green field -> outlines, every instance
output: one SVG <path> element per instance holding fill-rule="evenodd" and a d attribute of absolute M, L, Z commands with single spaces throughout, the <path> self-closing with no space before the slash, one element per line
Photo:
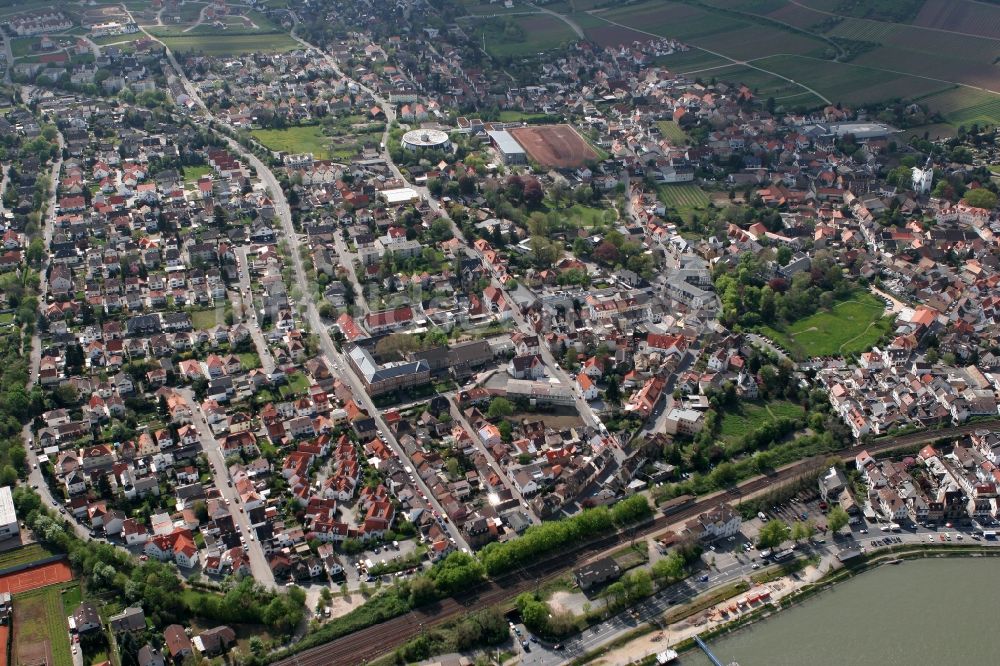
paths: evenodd
<path fill-rule="evenodd" d="M 719 434 L 722 440 L 728 444 L 734 444 L 744 437 L 754 432 L 767 422 L 781 418 L 796 418 L 802 416 L 804 412 L 802 406 L 786 401 L 775 401 L 769 403 L 757 402 L 741 402 L 738 411 L 732 412 L 726 412 L 721 416 Z"/>
<path fill-rule="evenodd" d="M 4 552 L 0 556 L 0 569 L 5 569 L 30 563 L 43 559 L 52 555 L 53 553 L 39 544 L 33 543 L 17 549 Z"/>
<path fill-rule="evenodd" d="M 667 206 L 681 210 L 686 209 L 698 209 L 707 207 L 709 203 L 709 199 L 705 192 L 699 187 L 694 184 L 669 184 L 659 187 L 657 191 L 660 198 Z"/>
<path fill-rule="evenodd" d="M 222 309 L 210 308 L 201 310 L 194 310 L 190 312 L 192 323 L 192 327 L 196 330 L 207 330 L 224 323 L 224 313 Z"/>
<path fill-rule="evenodd" d="M 237 35 L 213 34 L 205 35 L 199 34 L 165 37 L 160 39 L 175 53 L 195 52 L 210 56 L 232 56 L 250 53 L 279 53 L 293 51 L 303 47 L 288 35 L 283 33 L 274 34 L 247 34 Z"/>
<path fill-rule="evenodd" d="M 322 134 L 322 128 L 318 125 L 305 125 L 279 129 L 256 129 L 252 131 L 252 135 L 265 146 L 272 151 L 279 151 L 292 154 L 312 153 L 316 159 L 329 159 L 330 155 L 329 146 L 331 138 Z"/>
<path fill-rule="evenodd" d="M 72 666 L 73 661 L 66 617 L 62 596 L 63 589 L 71 590 L 79 588 L 79 583 L 68 585 L 52 585 L 16 595 L 13 600 L 14 614 L 13 632 L 14 636 L 13 654 L 15 663 L 21 663 L 29 655 L 45 654 L 43 644 L 47 643 L 51 649 L 53 660 L 53 666 Z"/>
<path fill-rule="evenodd" d="M 763 327 L 762 331 L 783 346 L 799 360 L 816 356 L 836 356 L 867 351 L 891 328 L 893 319 L 885 316 L 885 305 L 868 292 L 857 292 L 852 299 L 839 302 L 827 311 L 819 311 L 780 330 L 772 327 Z"/>
<path fill-rule="evenodd" d="M 520 29 L 523 39 L 515 40 L 504 37 L 504 20 L 488 19 L 481 21 L 475 28 L 476 39 L 479 44 L 485 40 L 486 49 L 493 57 L 520 57 L 550 50 L 576 40 L 576 35 L 568 25 L 557 18 L 547 15 L 534 15 L 507 18 Z"/>
<path fill-rule="evenodd" d="M 658 121 L 657 125 L 663 137 L 670 140 L 675 145 L 684 145 L 688 137 L 687 135 L 675 121 Z"/>
<path fill-rule="evenodd" d="M 542 113 L 529 113 L 513 110 L 503 110 L 499 112 L 498 121 L 508 123 L 518 122 L 533 123 L 544 123 L 561 122 L 560 118 Z"/>

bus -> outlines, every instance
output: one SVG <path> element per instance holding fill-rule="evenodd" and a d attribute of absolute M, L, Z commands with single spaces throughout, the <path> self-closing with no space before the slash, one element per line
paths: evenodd
<path fill-rule="evenodd" d="M 669 500 L 662 505 L 661 510 L 664 515 L 669 515 L 677 512 L 693 503 L 696 499 L 694 495 L 685 494 Z"/>
<path fill-rule="evenodd" d="M 793 549 L 787 549 L 774 554 L 773 559 L 774 562 L 781 562 L 792 558 L 795 553 Z"/>
<path fill-rule="evenodd" d="M 988 530 L 983 532 L 982 534 L 985 540 L 996 540 L 997 536 L 997 532 L 993 530 Z"/>

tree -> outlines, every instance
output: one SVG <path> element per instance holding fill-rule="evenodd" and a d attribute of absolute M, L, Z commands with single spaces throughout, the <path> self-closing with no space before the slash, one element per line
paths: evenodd
<path fill-rule="evenodd" d="M 209 516 L 207 506 L 205 501 L 201 500 L 198 500 L 194 502 L 193 508 L 195 515 L 201 523 L 207 523 Z"/>
<path fill-rule="evenodd" d="M 621 580 L 617 582 L 613 583 L 606 588 L 603 594 L 609 607 L 612 606 L 618 606 L 624 603 L 628 597 L 628 591 L 625 585 Z"/>
<path fill-rule="evenodd" d="M 801 540 L 810 538 L 815 532 L 815 525 L 810 521 L 797 521 L 792 525 L 791 532 L 791 538 L 797 542 Z"/>
<path fill-rule="evenodd" d="M 776 520 L 772 520 L 762 526 L 758 538 L 758 545 L 762 548 L 773 548 L 779 545 L 788 539 L 790 535 L 790 530 L 787 524 L 782 521 Z"/>
<path fill-rule="evenodd" d="M 617 376 L 614 376 L 608 383 L 607 387 L 604 392 L 604 400 L 612 407 L 616 407 L 620 405 L 622 400 L 622 395 Z"/>
<path fill-rule="evenodd" d="M 849 521 L 849 517 L 846 511 L 838 504 L 834 506 L 829 512 L 827 516 L 827 522 L 829 530 L 834 534 L 840 531 L 843 527 L 847 525 Z"/>
<path fill-rule="evenodd" d="M 994 209 L 997 205 L 998 198 L 996 194 L 989 190 L 982 188 L 977 188 L 968 190 L 963 198 L 963 202 L 970 206 L 990 210 Z"/>
<path fill-rule="evenodd" d="M 685 563 L 683 557 L 678 553 L 674 552 L 653 564 L 652 569 L 653 578 L 661 585 L 667 584 L 683 577 L 685 568 Z"/>
<path fill-rule="evenodd" d="M 493 419 L 503 418 L 511 415 L 514 411 L 512 403 L 507 399 L 498 395 L 491 400 L 487 413 L 487 417 Z"/>
<path fill-rule="evenodd" d="M 574 346 L 569 346 L 566 350 L 563 361 L 564 366 L 569 369 L 574 369 L 576 366 L 578 358 L 578 352 Z"/>
<path fill-rule="evenodd" d="M 627 598 L 629 602 L 634 602 L 644 598 L 652 594 L 653 590 L 653 583 L 649 572 L 644 569 L 638 569 L 623 578 L 623 583 L 625 587 Z"/>

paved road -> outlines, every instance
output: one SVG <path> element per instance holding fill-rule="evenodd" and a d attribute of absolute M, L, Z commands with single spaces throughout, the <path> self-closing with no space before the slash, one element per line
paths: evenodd
<path fill-rule="evenodd" d="M 48 252 L 54 231 L 54 223 L 57 201 L 57 189 L 62 163 L 63 136 L 61 132 L 56 135 L 59 148 L 57 157 L 51 168 L 50 175 L 51 190 L 48 203 L 43 214 L 42 238 L 47 251 L 40 269 L 39 302 L 45 304 L 48 291 L 48 283 L 47 274 L 49 265 Z M 41 472 L 38 454 L 33 447 L 33 436 L 30 423 L 22 428 L 22 436 L 25 446 L 29 468 L 28 482 L 38 493 L 44 502 L 57 510 L 63 509 L 64 505 L 53 496 Z M 31 350 L 29 360 L 29 377 L 26 388 L 30 392 L 38 380 L 42 342 L 37 327 L 31 339 Z M 89 530 L 85 528 L 73 517 L 67 514 L 66 519 L 80 538 L 90 539 Z"/>
<path fill-rule="evenodd" d="M 253 533 L 250 523 L 234 487 L 230 485 L 230 478 L 218 439 L 214 435 L 192 391 L 187 388 L 181 388 L 176 390 L 182 397 L 192 413 L 192 421 L 199 434 L 204 452 L 213 470 L 215 482 L 223 498 L 227 500 L 230 511 L 243 539 L 244 549 L 249 556 L 252 574 L 256 581 L 269 588 L 277 586 L 260 543 L 255 537 L 251 540 Z"/>
<path fill-rule="evenodd" d="M 276 367 L 276 363 L 261 329 L 254 305 L 246 246 L 242 246 L 235 249 L 239 259 L 239 296 L 243 312 L 243 322 L 250 332 L 260 359 L 263 371 L 268 374 L 273 373 Z"/>
<path fill-rule="evenodd" d="M 747 337 L 756 345 L 765 348 L 777 356 L 782 360 L 794 363 L 792 359 L 767 338 L 755 333 L 747 333 Z"/>

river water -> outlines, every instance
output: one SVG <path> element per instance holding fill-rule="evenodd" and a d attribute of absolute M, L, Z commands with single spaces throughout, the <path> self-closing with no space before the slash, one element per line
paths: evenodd
<path fill-rule="evenodd" d="M 724 665 L 736 660 L 740 666 L 905 666 L 940 666 L 1000 663 L 994 640 L 1000 609 L 1000 560 L 989 558 L 950 558 L 908 561 L 897 565 L 886 565 L 857 576 L 768 619 L 711 641 L 708 645 Z M 699 649 L 683 654 L 681 666 L 709 666 L 710 662 Z"/>

